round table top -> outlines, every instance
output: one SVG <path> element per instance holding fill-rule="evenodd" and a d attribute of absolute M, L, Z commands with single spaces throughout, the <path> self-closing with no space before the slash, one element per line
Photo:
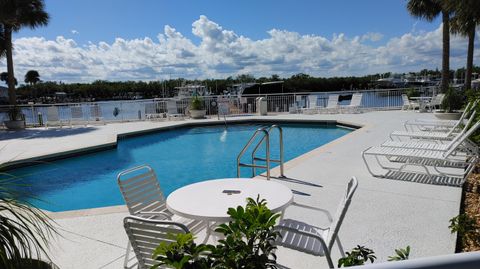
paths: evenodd
<path fill-rule="evenodd" d="M 278 212 L 284 210 L 293 200 L 293 194 L 291 190 L 284 185 L 277 182 L 259 179 L 243 178 L 225 178 L 205 181 L 188 185 L 174 191 L 167 197 L 166 204 L 168 209 L 173 213 L 186 218 L 214 221 L 228 222 L 231 219 L 227 213 L 228 208 L 246 205 L 248 197 L 256 199 L 259 194 L 261 199 L 266 199 L 268 208 L 273 212 Z"/>

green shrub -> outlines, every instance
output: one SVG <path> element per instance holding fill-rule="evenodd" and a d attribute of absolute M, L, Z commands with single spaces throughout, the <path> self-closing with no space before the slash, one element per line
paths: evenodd
<path fill-rule="evenodd" d="M 468 102 L 473 102 L 480 99 L 480 91 L 476 90 L 468 90 L 466 93 L 467 98 Z M 480 130 L 477 130 L 474 134 L 470 136 L 470 139 L 478 145 L 480 145 Z M 471 109 L 475 109 L 477 112 L 477 114 L 473 122 L 478 122 L 476 121 L 480 120 L 480 102 L 478 102 L 476 106 L 473 108 Z"/>
<path fill-rule="evenodd" d="M 409 98 L 414 97 L 418 97 L 420 96 L 420 92 L 417 89 L 413 88 L 409 88 L 408 90 L 407 88 L 406 94 L 408 97 Z"/>
<path fill-rule="evenodd" d="M 478 242 L 480 235 L 478 230 L 480 227 L 478 227 L 476 218 L 463 213 L 449 220 L 450 222 L 449 227 L 452 233 L 457 232 L 459 237 L 462 241 L 469 240 L 473 240 Z"/>
<path fill-rule="evenodd" d="M 395 251 L 396 255 L 390 256 L 388 257 L 388 261 L 393 261 L 408 260 L 409 258 L 410 250 L 410 246 L 408 246 L 404 249 L 395 249 Z"/>
<path fill-rule="evenodd" d="M 338 267 L 348 267 L 352 266 L 363 265 L 368 261 L 372 263 L 375 261 L 376 257 L 374 254 L 374 251 L 364 246 L 357 245 L 357 247 L 353 248 L 351 252 L 346 252 L 346 256 L 338 260 Z"/>
<path fill-rule="evenodd" d="M 274 244 L 275 240 L 280 233 L 274 230 L 275 221 L 281 216 L 271 212 L 266 205 L 266 201 L 258 199 L 254 200 L 249 197 L 246 207 L 229 208 L 228 213 L 232 220 L 226 224 L 221 224 L 215 231 L 223 234 L 225 239 L 219 240 L 219 244 L 215 246 L 202 244 L 196 245 L 191 234 L 181 235 L 177 236 L 175 242 L 170 244 L 162 244 L 158 246 L 154 253 L 154 258 L 160 262 L 152 267 L 153 268 L 163 265 L 167 265 L 177 269 L 204 268 L 241 268 L 250 269 L 275 268 L 276 260 L 275 254 L 273 253 L 276 248 Z"/>
<path fill-rule="evenodd" d="M 203 110 L 204 106 L 203 100 L 199 97 L 197 96 L 193 96 L 190 105 L 190 110 Z"/>
<path fill-rule="evenodd" d="M 457 90 L 453 88 L 449 88 L 445 93 L 445 96 L 442 103 L 442 109 L 443 109 L 447 112 L 452 112 L 454 111 L 459 110 L 463 107 L 464 103 L 464 96 L 463 91 Z"/>

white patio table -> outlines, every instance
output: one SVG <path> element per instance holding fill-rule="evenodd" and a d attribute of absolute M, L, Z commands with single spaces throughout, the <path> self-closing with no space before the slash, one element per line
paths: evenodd
<path fill-rule="evenodd" d="M 281 212 L 293 202 L 293 194 L 291 190 L 284 185 L 277 182 L 259 179 L 243 178 L 226 178 L 224 179 L 217 179 L 200 182 L 185 186 L 173 192 L 167 197 L 166 204 L 168 209 L 173 213 L 186 218 L 202 220 L 210 222 L 228 222 L 230 218 L 226 211 L 231 207 L 245 206 L 248 197 L 256 199 L 259 194 L 261 199 L 266 199 L 268 208 L 273 212 Z"/>
<path fill-rule="evenodd" d="M 421 97 L 411 97 L 408 99 L 417 100 L 418 100 L 419 104 L 419 108 L 418 112 L 423 113 L 421 112 L 426 112 L 426 106 L 432 99 L 432 97 L 423 96 Z"/>

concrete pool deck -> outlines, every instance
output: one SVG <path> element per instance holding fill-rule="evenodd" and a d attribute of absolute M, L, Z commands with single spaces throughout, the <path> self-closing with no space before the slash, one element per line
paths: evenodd
<path fill-rule="evenodd" d="M 327 210 L 334 214 L 349 178 L 355 175 L 359 181 L 359 186 L 339 233 L 339 242 L 333 248 L 332 257 L 335 263 L 343 253 L 358 245 L 364 245 L 374 250 L 379 262 L 386 261 L 396 248 L 411 247 L 411 258 L 450 254 L 455 250 L 455 235 L 450 233 L 448 220 L 458 214 L 461 200 L 461 188 L 375 178 L 368 173 L 361 157 L 361 152 L 368 147 L 378 145 L 388 139 L 388 134 L 395 130 L 402 130 L 404 121 L 419 118 L 433 118 L 432 114 L 401 111 L 386 111 L 357 114 L 315 115 L 284 114 L 264 117 L 239 117 L 231 120 L 256 119 L 329 120 L 364 126 L 357 130 L 286 163 L 285 168 L 286 180 L 278 180 L 295 191 L 295 202 Z M 51 253 L 53 261 L 62 268 L 122 268 L 127 240 L 121 221 L 127 214 L 125 206 L 112 207 L 50 214 L 58 224 L 62 236 L 52 241 Z M 1 163 L 27 159 L 34 160 L 43 155 L 57 156 L 62 152 L 75 152 L 80 149 L 89 148 L 93 150 L 101 146 L 113 147 L 118 136 L 190 122 L 182 121 L 117 123 L 98 126 L 55 129 L 31 129 L 14 133 L 5 131 L 0 133 Z M 325 258 L 317 257 L 279 247 L 277 262 L 291 268 L 328 268 Z M 297 219 L 320 226 L 329 226 L 328 218 L 322 213 L 296 207 L 289 207 L 284 217 Z M 206 121 L 220 122 L 214 119 Z"/>

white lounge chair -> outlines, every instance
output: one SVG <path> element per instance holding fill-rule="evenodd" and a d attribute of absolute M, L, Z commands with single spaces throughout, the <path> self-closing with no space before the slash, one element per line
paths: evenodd
<path fill-rule="evenodd" d="M 341 112 L 352 113 L 358 113 L 360 108 L 363 95 L 362 93 L 354 93 L 352 96 L 352 98 L 350 104 L 348 105 L 341 106 L 339 107 Z"/>
<path fill-rule="evenodd" d="M 336 113 L 338 112 L 339 104 L 338 106 L 339 99 L 339 95 L 337 94 L 330 94 L 328 98 L 327 105 L 325 108 L 321 108 L 317 111 L 321 112 L 323 111 L 329 113 Z"/>
<path fill-rule="evenodd" d="M 206 225 L 203 221 L 187 219 L 176 216 L 167 209 L 166 205 L 166 201 L 154 171 L 150 166 L 143 165 L 120 172 L 117 177 L 117 181 L 126 204 L 130 215 L 151 219 L 176 221 L 181 223 L 195 233 L 203 229 Z M 125 259 L 125 265 L 128 261 L 129 257 L 129 246 L 127 246 L 127 253 Z"/>
<path fill-rule="evenodd" d="M 58 126 L 62 127 L 63 126 L 63 122 L 61 120 L 59 115 L 59 111 L 57 106 L 50 106 L 48 107 L 47 108 L 47 117 L 45 125 L 46 127 L 47 128 L 51 126 Z"/>
<path fill-rule="evenodd" d="M 423 131 L 433 131 L 444 130 L 448 131 L 452 128 L 465 120 L 469 115 L 472 116 L 472 113 L 475 112 L 475 108 L 478 101 L 473 102 L 469 102 L 465 108 L 459 120 L 423 120 L 419 119 L 412 121 L 406 121 L 404 125 L 406 130 L 414 130 L 414 127 Z"/>
<path fill-rule="evenodd" d="M 452 185 L 462 185 L 468 175 L 473 169 L 478 159 L 478 148 L 473 151 L 460 151 L 460 146 L 466 141 L 469 136 L 479 128 L 480 122 L 478 122 L 459 138 L 442 150 L 438 149 L 434 150 L 414 148 L 403 148 L 379 146 L 377 147 L 371 147 L 362 152 L 362 157 L 366 166 L 368 171 L 375 177 L 420 181 L 424 182 L 428 180 L 436 183 Z M 367 156 L 374 157 L 379 167 L 386 172 L 382 174 L 374 173 L 367 160 Z M 405 169 L 409 166 L 414 166 L 419 167 L 423 170 L 408 171 Z M 381 162 L 380 157 L 384 157 L 387 161 Z M 401 163 L 400 167 L 391 165 Z"/>
<path fill-rule="evenodd" d="M 284 219 L 274 228 L 279 231 L 281 235 L 276 242 L 277 245 L 296 250 L 317 256 L 325 256 L 330 268 L 335 268 L 331 256 L 331 250 L 337 237 L 339 230 L 349 206 L 351 202 L 351 199 L 357 188 L 358 182 L 356 178 L 352 176 L 347 185 L 346 192 L 338 206 L 337 213 L 332 222 L 328 228 L 322 228 L 296 220 L 290 219 Z"/>
<path fill-rule="evenodd" d="M 184 118 L 184 114 L 178 112 L 177 101 L 175 100 L 168 100 L 166 105 L 167 107 L 167 118 L 170 119 L 173 117 L 178 119 L 178 118 L 182 119 Z"/>
<path fill-rule="evenodd" d="M 466 132 L 470 124 L 475 117 L 477 111 L 474 111 L 468 121 L 460 131 L 458 129 L 462 123 L 457 121 L 457 124 L 451 128 L 450 128 L 448 132 L 440 131 L 395 131 L 390 134 L 390 137 L 393 142 L 395 136 L 399 139 L 407 137 L 413 139 L 426 139 L 442 141 L 450 141 L 454 139 L 459 133 Z"/>
<path fill-rule="evenodd" d="M 157 263 L 153 258 L 153 253 L 158 246 L 162 243 L 171 243 L 175 242 L 176 234 L 182 234 L 189 233 L 189 229 L 184 225 L 180 223 L 170 221 L 146 219 L 144 218 L 133 216 L 124 217 L 124 227 L 138 262 L 138 269 L 148 269 Z M 133 268 L 125 264 L 124 264 L 124 268 Z"/>
<path fill-rule="evenodd" d="M 312 114 L 317 113 L 317 112 L 320 107 L 317 105 L 318 97 L 317 95 L 308 95 L 307 98 L 308 100 L 307 105 L 309 105 L 305 108 L 301 109 L 301 112 L 305 114 Z"/>

